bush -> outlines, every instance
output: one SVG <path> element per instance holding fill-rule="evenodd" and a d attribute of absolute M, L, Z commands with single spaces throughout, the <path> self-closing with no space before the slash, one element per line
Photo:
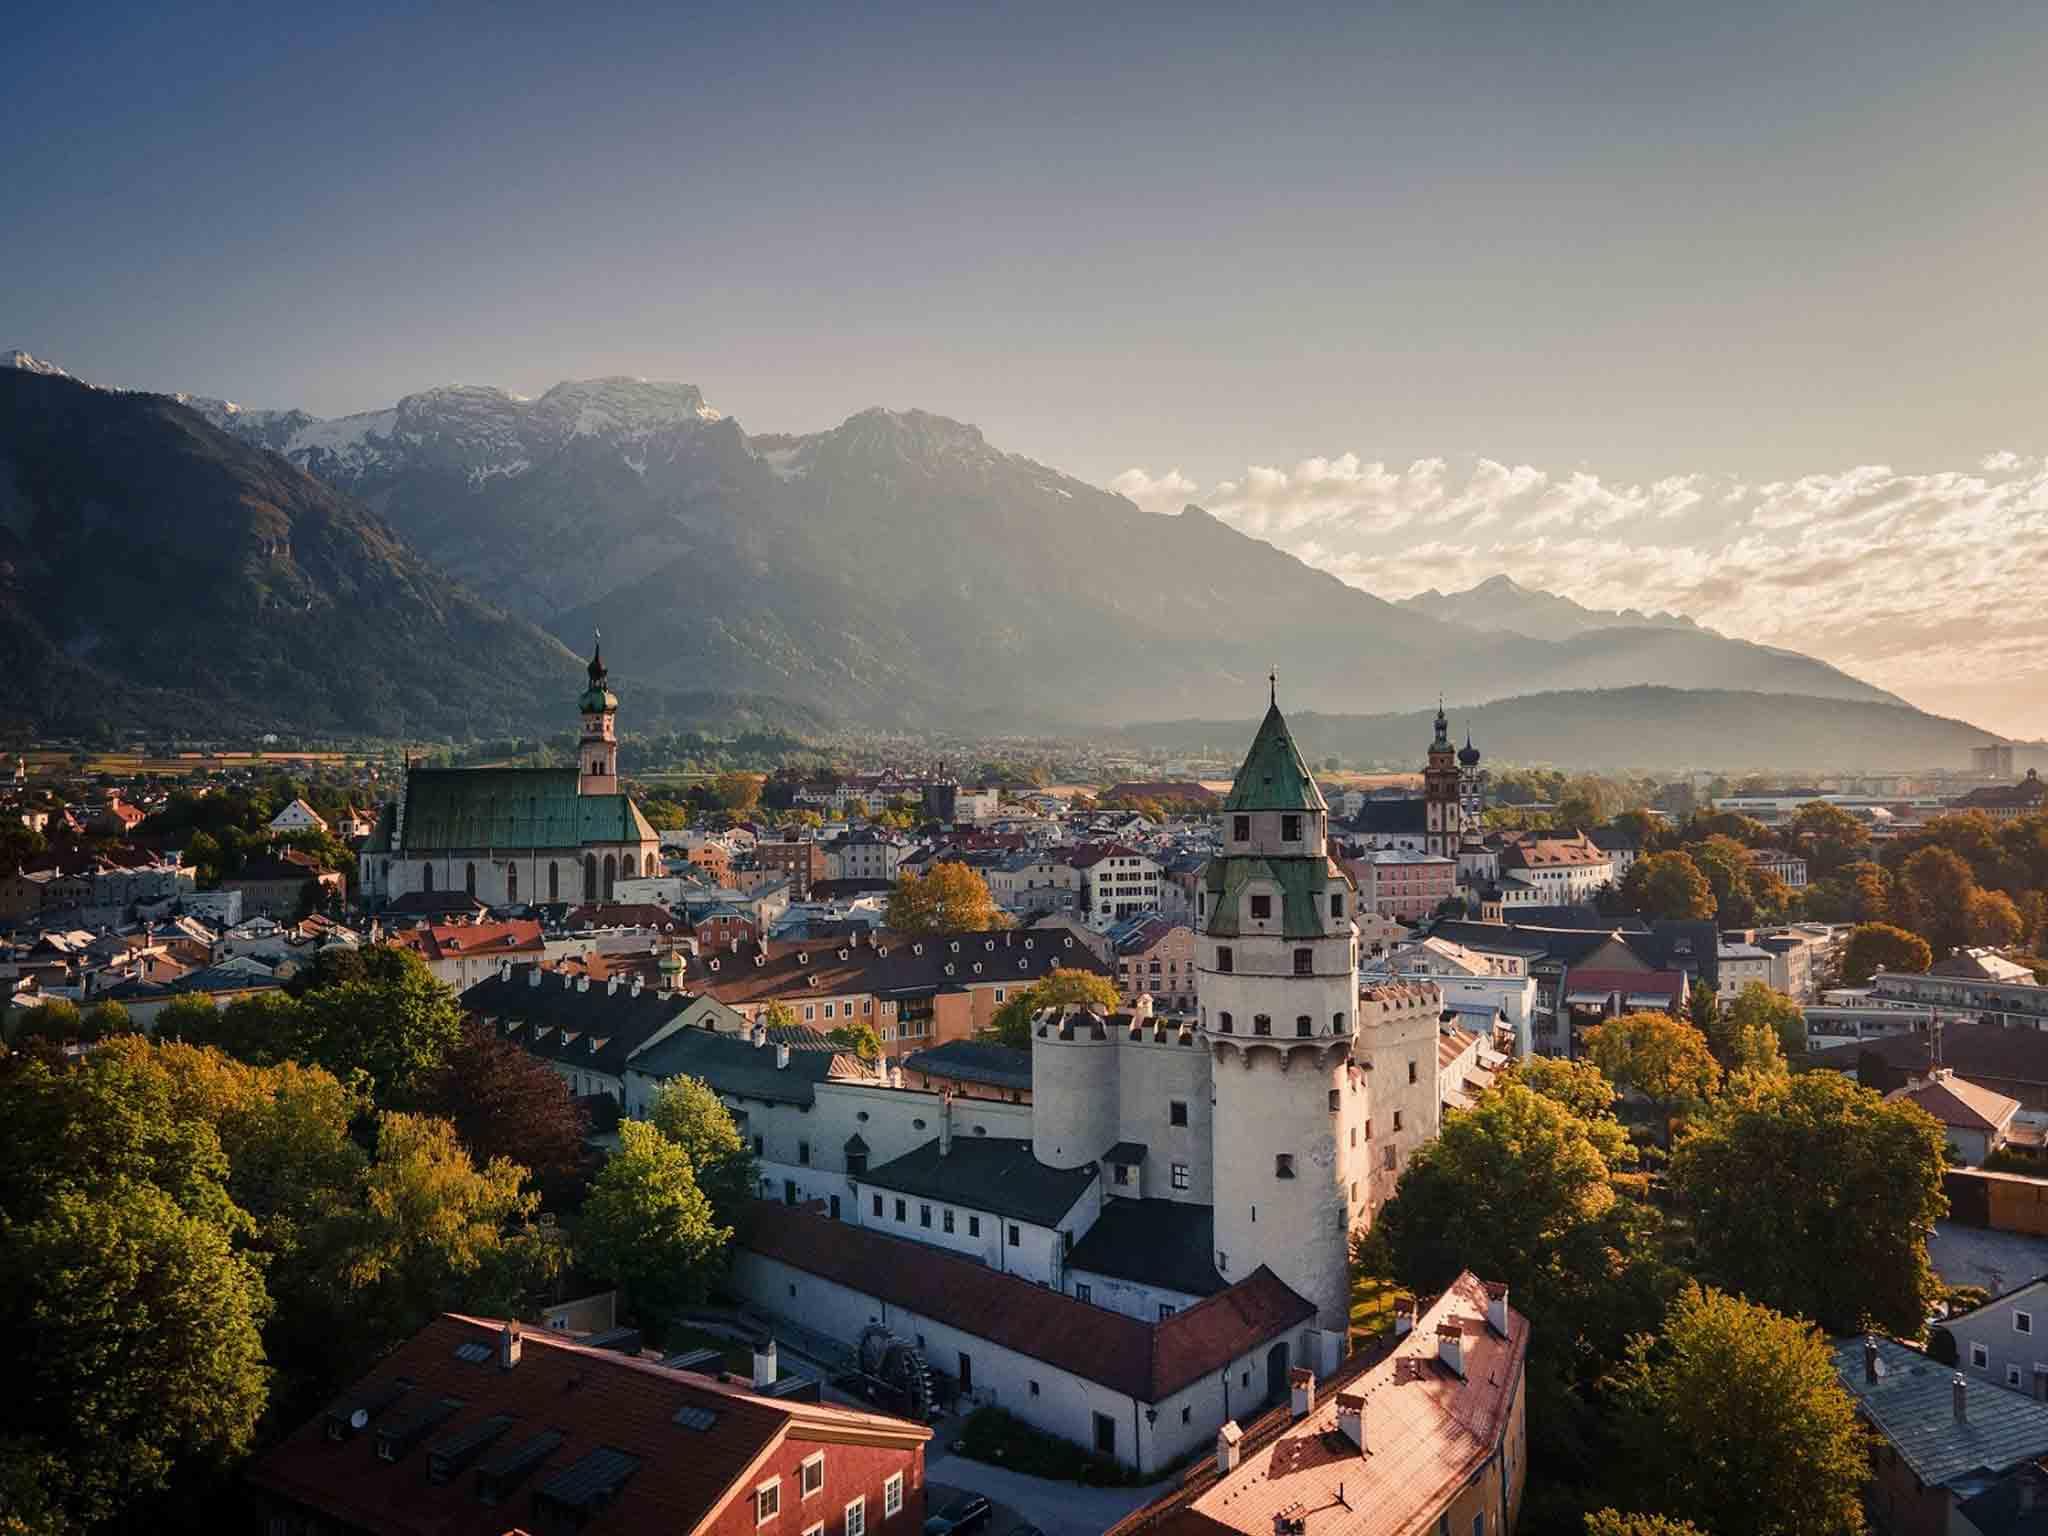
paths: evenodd
<path fill-rule="evenodd" d="M 1034 1476 L 1097 1486 L 1124 1486 L 1134 1481 L 1131 1472 L 1119 1462 L 1028 1425 L 1006 1410 L 986 1405 L 971 1413 L 962 1428 L 962 1450 L 968 1457 Z"/>

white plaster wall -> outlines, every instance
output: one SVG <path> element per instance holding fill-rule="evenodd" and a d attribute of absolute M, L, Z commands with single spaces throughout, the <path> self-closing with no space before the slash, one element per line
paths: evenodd
<path fill-rule="evenodd" d="M 1160 1306 L 1172 1306 L 1176 1312 L 1185 1310 L 1204 1298 L 1166 1288 L 1069 1268 L 1064 1289 L 1068 1295 L 1079 1296 L 1078 1287 L 1085 1286 L 1089 1289 L 1088 1302 L 1147 1322 L 1155 1322 L 1161 1319 Z"/>
<path fill-rule="evenodd" d="M 1100 1158 L 1117 1139 L 1120 1065 L 1117 1028 L 1079 1013 L 1070 1020 L 1074 1039 L 1059 1039 L 1061 1023 L 1054 1021 L 1032 1039 L 1033 1153 L 1040 1162 L 1055 1168 L 1075 1168 Z"/>
<path fill-rule="evenodd" d="M 1212 1062 L 1203 1035 L 1191 1029 L 1185 1037 L 1170 1027 L 1162 1032 L 1147 1026 L 1136 1040 L 1125 1037 L 1118 1052 L 1118 1126 L 1116 1140 L 1141 1142 L 1149 1150 L 1135 1187 L 1120 1192 L 1197 1204 L 1213 1202 L 1213 1117 Z M 1190 1170 L 1187 1190 L 1172 1188 L 1171 1166 L 1178 1162 Z M 1171 1124 L 1171 1105 L 1176 1101 L 1187 1105 L 1187 1125 Z"/>

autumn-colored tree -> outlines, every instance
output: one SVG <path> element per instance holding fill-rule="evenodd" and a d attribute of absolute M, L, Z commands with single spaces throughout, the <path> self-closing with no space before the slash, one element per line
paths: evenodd
<path fill-rule="evenodd" d="M 2014 901 L 2002 891 L 1980 889 L 1970 897 L 1966 914 L 1967 939 L 1970 944 L 2000 948 L 2017 945 L 2025 932 L 2025 923 Z"/>
<path fill-rule="evenodd" d="M 721 809 L 736 813 L 743 813 L 752 809 L 759 803 L 762 791 L 763 775 L 733 771 L 720 774 L 710 785 L 710 794 L 715 804 Z"/>
<path fill-rule="evenodd" d="M 1532 1055 L 1513 1064 L 1508 1070 L 1510 1079 L 1567 1108 L 1582 1121 L 1587 1135 L 1612 1169 L 1636 1163 L 1637 1153 L 1612 1108 L 1619 1094 L 1607 1076 L 1591 1061 L 1569 1061 L 1562 1058 Z"/>
<path fill-rule="evenodd" d="M 835 1026 L 827 1034 L 827 1039 L 836 1046 L 852 1053 L 865 1062 L 878 1062 L 883 1054 L 882 1041 L 873 1026 L 865 1021 L 857 1020 Z"/>
<path fill-rule="evenodd" d="M 1729 836 L 1717 834 L 1702 841 L 1687 844 L 1685 849 L 1708 882 L 1714 896 L 1716 920 L 1724 927 L 1748 927 L 1757 921 L 1757 908 L 1752 885 L 1753 868 L 1744 844 Z"/>
<path fill-rule="evenodd" d="M 1679 1109 L 1706 1101 L 1719 1081 L 1720 1071 L 1704 1037 L 1693 1025 L 1662 1012 L 1633 1012 L 1605 1022 L 1587 1033 L 1584 1044 L 1588 1055 L 1619 1089 L 1640 1093 L 1655 1108 L 1665 1124 L 1666 1141 L 1670 1139 L 1672 1120 Z"/>
<path fill-rule="evenodd" d="M 1071 1004 L 1099 1006 L 1107 1012 L 1116 1009 L 1121 997 L 1113 980 L 1096 972 L 1062 966 L 1054 968 L 1045 978 L 1029 986 L 1011 991 L 992 1019 L 989 1035 L 996 1043 L 1028 1049 L 1032 1040 L 1030 1020 L 1040 1010 Z"/>
<path fill-rule="evenodd" d="M 1914 928 L 1937 954 L 1946 954 L 1968 941 L 1971 904 L 1979 889 L 1968 861 L 1946 847 L 1926 847 L 1911 855 L 1900 868 L 1897 884 L 1900 892 L 1911 899 L 1915 919 Z"/>
<path fill-rule="evenodd" d="M 1585 1536 L 1708 1536 L 1690 1521 L 1660 1515 L 1639 1513 L 1624 1513 L 1610 1507 L 1588 1513 L 1585 1517 Z"/>
<path fill-rule="evenodd" d="M 1810 877 L 1818 879 L 1832 875 L 1850 863 L 1869 842 L 1868 830 L 1852 814 L 1829 802 L 1815 801 L 1802 806 L 1794 815 L 1787 828 L 1792 844 L 1808 861 Z"/>
<path fill-rule="evenodd" d="M 981 874 L 963 863 L 944 861 L 935 864 L 924 874 L 909 869 L 900 874 L 887 904 L 886 926 L 907 937 L 1008 928 L 1010 920 L 993 899 Z"/>
<path fill-rule="evenodd" d="M 1703 919 L 1715 916 L 1715 898 L 1710 884 L 1694 860 L 1684 851 L 1675 850 L 1636 860 L 1623 879 L 1622 894 L 1631 909 L 1659 919 Z"/>
<path fill-rule="evenodd" d="M 1734 1295 L 1689 1284 L 1672 1303 L 1659 1333 L 1637 1337 L 1612 1386 L 1625 1479 L 1639 1483 L 1645 1504 L 1722 1536 L 1853 1536 L 1865 1529 L 1861 1493 L 1868 1471 L 1867 1436 L 1854 1401 L 1839 1380 L 1828 1339 L 1811 1325 Z M 1632 1528 L 1589 1524 L 1589 1529 L 1604 1532 Z"/>
<path fill-rule="evenodd" d="M 591 1156 L 584 1141 L 589 1131 L 588 1114 L 572 1095 L 568 1081 L 543 1060 L 500 1037 L 493 1027 L 479 1019 L 468 1019 L 460 1040 L 442 1064 L 424 1077 L 418 1095 L 422 1110 L 449 1120 L 474 1161 L 487 1164 L 500 1157 L 527 1167 L 550 1204 L 571 1199 Z"/>
<path fill-rule="evenodd" d="M 1843 951 L 1842 978 L 1846 985 L 1865 986 L 1878 969 L 1908 973 L 1924 973 L 1932 963 L 1932 951 L 1927 942 L 1916 934 L 1886 923 L 1867 923 L 1852 930 Z"/>

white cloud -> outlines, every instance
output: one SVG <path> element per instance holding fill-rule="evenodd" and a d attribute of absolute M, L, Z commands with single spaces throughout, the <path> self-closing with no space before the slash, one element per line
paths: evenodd
<path fill-rule="evenodd" d="M 1155 479 L 1139 468 L 1126 471 L 1112 486 L 1153 511 L 1175 511 L 1191 500 L 1226 521 L 1384 598 L 1468 586 L 1499 572 L 1594 607 L 1677 611 L 1731 635 L 1811 653 L 1938 711 L 1962 712 L 1991 726 L 2033 732 L 2048 724 L 2048 459 L 2000 451 L 1967 469 L 1911 474 L 1870 464 L 1759 485 L 1703 472 L 1638 484 L 1479 459 L 1457 473 L 1441 458 L 1396 468 L 1352 454 L 1305 459 L 1289 470 L 1258 465 L 1203 492 L 1177 470 Z"/>

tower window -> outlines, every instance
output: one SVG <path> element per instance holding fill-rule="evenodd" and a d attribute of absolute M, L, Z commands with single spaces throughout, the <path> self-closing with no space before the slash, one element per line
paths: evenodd
<path fill-rule="evenodd" d="M 1216 953 L 1216 970 L 1221 974 L 1230 974 L 1234 971 L 1233 952 L 1230 946 L 1219 946 Z"/>
<path fill-rule="evenodd" d="M 1243 842 L 1249 840 L 1251 835 L 1251 818 L 1247 815 L 1235 815 L 1233 819 L 1232 837 L 1234 841 Z"/>
<path fill-rule="evenodd" d="M 1275 1178 L 1290 1179 L 1295 1178 L 1293 1154 L 1276 1154 L 1275 1161 Z"/>
<path fill-rule="evenodd" d="M 1408 1081 L 1411 1085 L 1417 1083 L 1417 1062 L 1412 1059 L 1407 1063 Z"/>
<path fill-rule="evenodd" d="M 1331 1112 L 1338 1112 L 1341 1108 L 1341 1089 L 1330 1089 L 1328 1093 L 1328 1106 Z"/>
<path fill-rule="evenodd" d="M 1305 946 L 1294 950 L 1293 955 L 1293 973 L 1297 976 L 1307 976 L 1313 974 L 1313 951 Z"/>
<path fill-rule="evenodd" d="M 1342 1035 L 1346 1031 L 1345 1016 L 1343 1011 L 1338 1011 L 1332 1014 L 1332 1033 Z"/>
<path fill-rule="evenodd" d="M 1344 914 L 1344 902 L 1342 894 L 1333 892 L 1330 897 L 1330 913 L 1333 918 L 1341 918 Z"/>
<path fill-rule="evenodd" d="M 1186 1101 L 1170 1101 L 1169 1110 L 1169 1121 L 1172 1126 L 1185 1126 L 1189 1124 L 1188 1105 Z"/>
<path fill-rule="evenodd" d="M 1233 1016 L 1228 1010 L 1219 1012 L 1218 1019 L 1218 1028 L 1220 1033 L 1229 1034 L 1234 1032 Z"/>
<path fill-rule="evenodd" d="M 1311 1017 L 1307 1015 L 1297 1016 L 1297 1038 L 1307 1038 L 1311 1036 L 1313 1027 Z"/>
<path fill-rule="evenodd" d="M 1270 1017 L 1263 1014 L 1255 1015 L 1253 1031 L 1255 1036 L 1270 1036 L 1272 1032 L 1272 1026 Z"/>
<path fill-rule="evenodd" d="M 1269 920 L 1272 914 L 1272 897 L 1268 894 L 1254 894 L 1249 899 L 1251 917 L 1255 920 Z"/>
<path fill-rule="evenodd" d="M 1281 841 L 1292 842 L 1300 841 L 1302 837 L 1302 817 L 1297 814 L 1284 814 L 1281 819 Z"/>

